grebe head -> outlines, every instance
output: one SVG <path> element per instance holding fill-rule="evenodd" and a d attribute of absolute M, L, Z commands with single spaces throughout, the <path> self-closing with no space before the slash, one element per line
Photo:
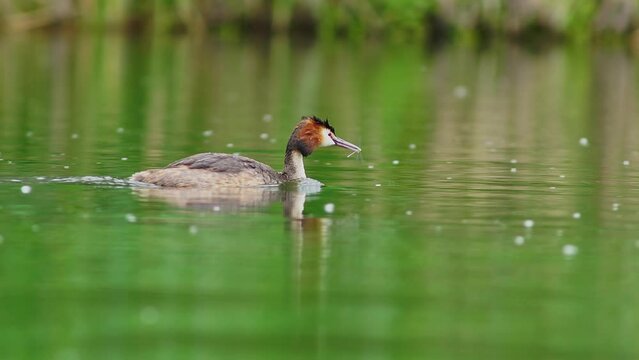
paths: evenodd
<path fill-rule="evenodd" d="M 297 150 L 305 157 L 311 154 L 317 147 L 337 146 L 345 148 L 355 152 L 361 152 L 361 148 L 345 140 L 340 138 L 335 135 L 335 129 L 329 124 L 328 120 L 323 120 L 314 116 L 304 116 L 296 126 L 289 140 L 287 147 L 287 153 L 291 151 Z"/>

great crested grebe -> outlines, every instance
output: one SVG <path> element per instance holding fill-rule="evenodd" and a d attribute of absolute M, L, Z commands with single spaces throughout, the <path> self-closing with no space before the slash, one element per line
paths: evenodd
<path fill-rule="evenodd" d="M 281 184 L 288 181 L 306 178 L 303 159 L 319 147 L 338 146 L 357 152 L 362 151 L 359 147 L 336 136 L 334 128 L 325 120 L 312 116 L 304 116 L 294 129 L 287 144 L 284 163 L 284 171 L 278 172 L 267 165 L 252 159 L 243 156 L 221 153 L 201 153 L 176 161 L 161 169 L 151 169 L 136 173 L 131 176 L 133 180 L 165 187 L 238 187 Z"/>

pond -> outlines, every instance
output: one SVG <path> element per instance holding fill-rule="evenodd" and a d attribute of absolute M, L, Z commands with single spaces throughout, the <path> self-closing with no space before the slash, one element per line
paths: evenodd
<path fill-rule="evenodd" d="M 33 34 L 0 38 L 0 342 L 5 358 L 107 359 L 118 358 L 348 358 L 529 359 L 638 358 L 639 309 L 639 141 L 637 60 L 623 48 L 563 46 L 530 50 L 510 44 L 494 44 L 482 49 L 458 44 L 433 49 L 418 43 L 321 41 L 282 38 L 245 40 L 189 37 L 143 37 Z M 306 159 L 306 173 L 326 186 L 220 192 L 174 192 L 131 185 L 127 178 L 140 169 L 160 167 L 185 156 L 206 151 L 239 153 L 281 169 L 286 141 L 299 117 L 312 114 L 331 119 L 337 134 L 363 148 L 358 158 L 339 148 L 320 149 Z"/>

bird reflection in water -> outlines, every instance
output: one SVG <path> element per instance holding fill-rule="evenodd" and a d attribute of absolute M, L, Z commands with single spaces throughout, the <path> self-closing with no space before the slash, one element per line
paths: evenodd
<path fill-rule="evenodd" d="M 303 210 L 305 202 L 308 195 L 320 193 L 322 184 L 315 180 L 309 178 L 274 186 L 242 187 L 198 188 L 174 188 L 154 187 L 148 188 L 142 187 L 134 188 L 134 192 L 143 199 L 160 200 L 177 207 L 223 213 L 236 213 L 258 211 L 265 208 L 274 203 L 280 201 L 283 205 L 285 217 L 292 220 L 304 220 Z"/>
<path fill-rule="evenodd" d="M 312 179 L 306 179 L 299 181 L 289 182 L 278 186 L 210 189 L 148 188 L 135 188 L 134 191 L 142 198 L 153 200 L 160 200 L 178 207 L 223 214 L 259 211 L 279 201 L 283 203 L 283 214 L 287 220 L 286 229 L 291 235 L 291 267 L 290 272 L 292 287 L 292 300 L 300 316 L 308 311 L 318 315 L 316 327 L 320 327 L 323 322 L 320 315 L 324 312 L 326 303 L 329 261 L 331 252 L 330 241 L 330 229 L 332 223 L 330 218 L 304 215 L 305 203 L 309 196 L 320 193 L 322 184 Z"/>

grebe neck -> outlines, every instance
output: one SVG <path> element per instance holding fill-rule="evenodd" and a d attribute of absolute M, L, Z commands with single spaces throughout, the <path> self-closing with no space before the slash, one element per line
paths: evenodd
<path fill-rule="evenodd" d="M 299 151 L 295 150 L 289 150 L 286 152 L 285 159 L 284 170 L 282 174 L 285 180 L 292 180 L 306 178 L 303 160 L 303 155 Z"/>

